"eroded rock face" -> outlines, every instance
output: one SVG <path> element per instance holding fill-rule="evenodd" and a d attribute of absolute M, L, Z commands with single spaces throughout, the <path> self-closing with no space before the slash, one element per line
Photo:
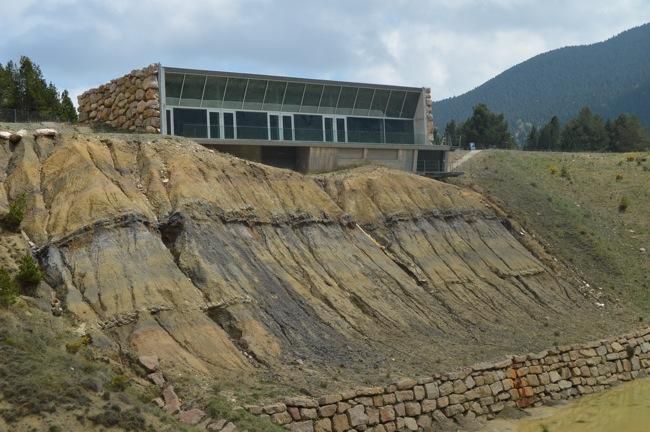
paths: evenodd
<path fill-rule="evenodd" d="M 480 343 L 504 352 L 513 351 L 544 318 L 568 322 L 575 311 L 591 313 L 578 290 L 565 278 L 557 276 L 513 237 L 479 195 L 446 184 L 383 168 L 367 168 L 319 176 L 304 176 L 218 154 L 185 140 L 161 138 L 147 141 L 133 136 L 59 135 L 34 137 L 27 134 L 15 148 L 4 147 L 0 162 L 6 174 L 0 198 L 0 208 L 25 192 L 30 210 L 22 226 L 36 245 L 49 282 L 64 300 L 64 307 L 117 345 L 133 350 L 136 356 L 157 356 L 163 371 L 188 370 L 209 374 L 251 371 L 253 365 L 280 368 L 299 360 L 315 366 L 361 362 L 366 365 L 423 368 L 445 355 L 472 355 Z"/>

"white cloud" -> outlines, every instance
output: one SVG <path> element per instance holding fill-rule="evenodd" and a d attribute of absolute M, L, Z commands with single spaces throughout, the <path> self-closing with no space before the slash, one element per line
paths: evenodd
<path fill-rule="evenodd" d="M 22 54 L 29 55 L 41 66 L 46 76 L 60 88 L 83 89 L 156 61 L 168 65 L 399 84 L 431 87 L 434 100 L 460 94 L 480 84 L 511 66 L 541 52 L 566 45 L 595 42 L 612 36 L 630 27 L 650 21 L 650 3 L 646 0 L 547 0 L 432 0 L 415 2 L 404 0 L 334 0 L 315 2 L 296 0 L 196 0 L 180 2 L 176 0 L 40 0 L 0 0 L 0 26 L 3 30 L 0 48 L 3 63 Z"/>

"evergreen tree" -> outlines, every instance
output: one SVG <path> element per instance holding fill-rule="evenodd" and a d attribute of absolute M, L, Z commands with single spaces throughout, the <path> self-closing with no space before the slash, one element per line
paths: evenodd
<path fill-rule="evenodd" d="M 61 109 L 59 117 L 63 120 L 72 123 L 76 122 L 78 119 L 77 112 L 70 98 L 67 90 L 64 90 L 61 95 Z"/>
<path fill-rule="evenodd" d="M 491 112 L 486 105 L 481 103 L 474 107 L 473 115 L 463 124 L 462 130 L 466 143 L 475 142 L 478 148 L 487 148 L 491 147 L 502 148 L 512 148 L 516 146 L 514 140 L 508 129 L 508 125 L 503 114 L 496 114 Z"/>
<path fill-rule="evenodd" d="M 446 124 L 444 135 L 445 133 L 445 139 L 447 140 L 446 145 L 459 145 L 459 134 L 458 136 L 459 129 L 455 121 L 453 120 Z"/>
<path fill-rule="evenodd" d="M 30 58 L 22 55 L 17 66 L 13 61 L 9 61 L 4 68 L 0 63 L 0 108 L 16 110 L 20 113 L 36 112 L 45 119 L 55 118 L 67 121 L 76 121 L 76 112 L 67 92 L 60 95 L 54 84 L 45 80 L 39 66 L 32 62 Z"/>
<path fill-rule="evenodd" d="M 577 117 L 568 122 L 562 132 L 561 139 L 561 149 L 564 151 L 603 151 L 608 149 L 609 145 L 609 135 L 602 118 L 598 115 L 594 115 L 588 107 L 583 107 Z"/>
<path fill-rule="evenodd" d="M 606 124 L 606 128 L 609 136 L 609 150 L 616 152 L 627 152 L 645 150 L 650 148 L 650 136 L 647 130 L 642 127 L 638 118 L 635 116 L 627 114 L 621 114 L 612 122 L 608 120 Z"/>
<path fill-rule="evenodd" d="M 561 127 L 560 122 L 557 116 L 553 116 L 549 122 L 541 129 L 538 144 L 538 150 L 556 151 L 560 149 Z"/>
<path fill-rule="evenodd" d="M 528 135 L 526 140 L 525 147 L 526 150 L 538 150 L 539 148 L 539 141 L 540 135 L 538 130 L 536 126 L 534 125 L 533 125 L 531 130 Z"/>

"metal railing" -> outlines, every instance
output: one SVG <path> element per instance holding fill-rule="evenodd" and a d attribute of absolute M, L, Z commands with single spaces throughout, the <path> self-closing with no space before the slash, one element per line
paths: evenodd
<path fill-rule="evenodd" d="M 271 140 L 300 141 L 323 142 L 338 142 L 384 144 L 416 144 L 427 143 L 425 135 L 421 133 L 378 131 L 353 131 L 349 130 L 345 133 L 332 129 L 308 128 L 293 128 L 249 126 L 221 126 L 198 123 L 183 123 L 181 132 L 175 130 L 173 134 L 193 138 L 201 138 L 248 139 Z M 210 130 L 210 136 L 207 135 Z"/>
<path fill-rule="evenodd" d="M 435 160 L 418 160 L 416 166 L 416 172 L 421 173 L 440 173 L 445 172 L 445 165 L 443 161 Z"/>

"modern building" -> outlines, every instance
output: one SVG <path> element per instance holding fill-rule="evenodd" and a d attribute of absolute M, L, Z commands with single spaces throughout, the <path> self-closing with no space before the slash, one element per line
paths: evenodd
<path fill-rule="evenodd" d="M 80 118 L 91 123 L 106 122 L 115 127 L 136 130 L 158 131 L 163 134 L 188 137 L 204 145 L 250 160 L 305 172 L 321 172 L 347 166 L 372 162 L 410 171 L 445 172 L 448 147 L 433 145 L 433 124 L 429 89 L 421 88 L 248 74 L 175 68 L 153 65 L 79 96 Z"/>

